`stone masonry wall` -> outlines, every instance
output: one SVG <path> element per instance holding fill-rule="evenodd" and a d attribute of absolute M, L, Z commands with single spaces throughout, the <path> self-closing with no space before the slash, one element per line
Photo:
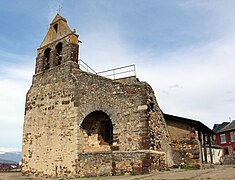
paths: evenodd
<path fill-rule="evenodd" d="M 75 75 L 79 84 L 76 90 L 77 97 L 75 97 L 76 105 L 79 106 L 78 111 L 78 126 L 80 127 L 85 117 L 92 112 L 97 111 L 101 111 L 106 113 L 110 118 L 112 122 L 113 126 L 113 148 L 117 150 L 124 151 L 130 151 L 142 149 L 148 149 L 148 147 L 143 146 L 142 139 L 143 136 L 139 136 L 146 130 L 146 124 L 139 118 L 145 113 L 141 110 L 138 110 L 138 106 L 146 104 L 146 98 L 144 88 L 139 85 L 125 85 L 121 83 L 116 83 L 109 79 L 91 74 L 78 70 Z M 79 141 L 83 141 L 83 135 L 79 130 Z M 86 152 L 82 145 L 81 147 L 78 147 L 81 152 Z M 144 120 L 147 121 L 147 118 Z"/>
<path fill-rule="evenodd" d="M 150 149 L 150 150 L 161 151 L 165 152 L 166 154 L 166 162 L 169 167 L 173 165 L 172 157 L 171 144 L 171 139 L 169 135 L 168 129 L 161 110 L 157 103 L 156 98 L 154 94 L 154 92 L 149 84 L 145 83 L 146 84 L 147 100 L 147 107 L 148 121 L 150 129 L 149 133 L 150 143 L 149 141 Z"/>
<path fill-rule="evenodd" d="M 164 146 L 163 144 L 169 144 L 169 139 L 165 123 L 161 112 L 155 100 L 153 110 L 148 110 L 148 99 L 150 92 L 152 93 L 152 89 L 145 83 L 138 82 L 130 84 L 123 84 L 119 82 L 114 82 L 111 80 L 106 78 L 83 72 L 83 71 L 78 70 L 74 73 L 77 78 L 78 83 L 77 92 L 76 103 L 79 107 L 78 120 L 79 127 L 86 116 L 90 113 L 96 111 L 104 111 L 110 118 L 113 125 L 113 134 L 114 138 L 113 145 L 117 150 L 124 151 L 145 150 L 149 149 L 162 151 Z M 154 132 L 162 134 L 152 139 L 152 148 L 150 148 L 150 130 L 153 134 Z M 80 147 L 81 153 L 86 151 Z M 82 139 L 82 133 L 78 136 Z M 155 99 L 154 95 L 152 94 L 153 98 Z M 150 121 L 152 124 L 148 125 Z"/>
<path fill-rule="evenodd" d="M 75 143 L 77 139 L 76 124 L 76 112 L 74 106 L 74 89 L 75 87 L 74 82 L 67 71 L 69 71 L 69 64 L 63 64 L 54 69 L 38 75 L 34 76 L 33 84 L 27 94 L 25 115 L 23 139 L 23 158 L 22 156 L 23 165 L 22 170 L 23 174 L 30 174 L 36 176 L 44 176 L 51 177 L 66 174 L 71 174 L 74 170 L 73 166 L 76 155 L 75 153 L 77 148 Z"/>
<path fill-rule="evenodd" d="M 199 145 L 198 142 L 197 137 L 197 133 L 193 127 L 188 124 L 179 122 L 175 122 L 168 119 L 166 119 L 167 124 L 168 128 L 172 141 L 171 145 L 172 147 L 172 157 L 175 165 L 182 166 L 182 165 L 199 167 L 200 159 Z"/>
<path fill-rule="evenodd" d="M 159 153 L 148 151 L 137 151 L 133 152 L 125 151 L 117 151 L 113 152 L 109 152 L 97 153 L 98 152 L 90 153 L 82 153 L 78 155 L 76 170 L 77 177 L 90 177 L 99 176 L 124 175 L 131 174 L 135 175 L 142 174 L 146 174 L 157 170 L 161 170 L 165 168 L 165 158 L 164 153 Z"/>
<path fill-rule="evenodd" d="M 70 177 L 96 175 L 101 175 L 107 171 L 109 175 L 114 174 L 135 172 L 141 174 L 165 168 L 168 155 L 167 147 L 169 144 L 169 138 L 165 123 L 160 109 L 157 104 L 155 97 L 151 88 L 148 84 L 137 81 L 128 82 L 123 83 L 85 72 L 80 70 L 75 62 L 68 62 L 50 69 L 46 72 L 40 73 L 34 76 L 33 84 L 27 95 L 26 106 L 23 140 L 23 166 L 22 170 L 23 174 L 28 175 L 51 177 Z M 111 120 L 112 126 L 112 142 L 110 145 L 102 143 L 97 134 L 88 134 L 81 126 L 86 117 L 95 112 L 103 113 Z M 94 116 L 92 128 L 99 128 L 93 124 L 98 120 Z M 106 170 L 101 170 L 107 165 Z"/>

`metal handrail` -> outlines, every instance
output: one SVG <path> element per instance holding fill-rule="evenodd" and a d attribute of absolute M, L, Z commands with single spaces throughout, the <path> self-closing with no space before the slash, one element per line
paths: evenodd
<path fill-rule="evenodd" d="M 129 72 L 133 72 L 133 70 L 128 70 L 130 71 L 125 71 L 117 73 L 113 73 L 111 74 L 105 75 L 105 77 L 114 76 L 115 75 L 124 74 Z M 97 75 L 99 74 L 98 72 Z M 109 72 L 108 70 L 107 72 Z M 134 74 L 134 76 L 135 76 L 135 75 Z"/>
<path fill-rule="evenodd" d="M 132 73 L 133 71 L 133 75 L 131 76 L 136 76 L 136 69 L 134 64 L 120 67 L 108 70 L 97 72 L 94 70 L 86 63 L 81 59 L 77 60 L 79 61 L 79 65 L 88 72 L 94 73 L 94 74 L 106 77 L 108 77 L 112 76 L 111 80 L 112 79 L 117 79 L 116 76 L 122 74 Z M 103 74 L 108 73 L 110 74 L 105 75 Z M 119 71 L 122 70 L 124 70 L 120 72 L 116 72 Z M 128 77 L 130 76 L 126 76 L 124 77 Z"/>
<path fill-rule="evenodd" d="M 136 69 L 134 64 L 130 65 L 117 68 L 112 69 L 99 72 L 97 72 L 97 75 L 100 75 L 106 73 L 111 72 L 110 74 L 106 75 L 103 76 L 107 77 L 113 76 L 113 79 L 116 79 L 116 75 L 129 73 L 132 72 L 133 72 L 133 76 L 136 76 Z M 115 72 L 119 70 L 123 70 L 124 71 L 119 72 Z M 128 68 L 133 68 L 130 70 L 124 70 L 127 69 Z"/>
<path fill-rule="evenodd" d="M 134 64 L 132 65 L 124 66 L 117 68 L 112 69 L 99 72 L 97 73 L 103 73 L 115 70 L 122 69 L 129 67 L 130 67 L 134 66 L 135 68 L 135 65 Z"/>
<path fill-rule="evenodd" d="M 97 74 L 95 70 L 94 70 L 86 63 L 81 59 L 78 60 L 80 66 L 84 68 L 87 72 L 90 72 L 91 71 L 92 73 Z M 89 70 L 90 70 L 90 71 L 89 71 Z"/>

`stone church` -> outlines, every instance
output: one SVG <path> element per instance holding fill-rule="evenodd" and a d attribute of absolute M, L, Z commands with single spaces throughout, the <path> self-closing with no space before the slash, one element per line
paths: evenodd
<path fill-rule="evenodd" d="M 134 76 L 114 80 L 84 71 L 79 66 L 78 60 L 79 52 L 79 41 L 78 36 L 75 31 L 71 31 L 65 18 L 57 14 L 50 25 L 50 27 L 42 43 L 37 50 L 35 73 L 33 77 L 32 84 L 26 97 L 23 138 L 22 161 L 22 174 L 26 175 L 46 177 L 84 177 L 108 175 L 129 174 L 143 174 L 148 173 L 166 168 L 171 163 L 170 139 L 163 114 L 157 103 L 153 90 L 146 82 L 141 82 Z"/>

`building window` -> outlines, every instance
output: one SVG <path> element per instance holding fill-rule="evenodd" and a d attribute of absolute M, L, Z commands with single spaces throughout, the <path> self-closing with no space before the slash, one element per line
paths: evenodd
<path fill-rule="evenodd" d="M 230 138 L 231 142 L 235 142 L 235 132 L 230 132 Z"/>
<path fill-rule="evenodd" d="M 224 134 L 220 134 L 220 143 L 222 144 L 226 143 L 226 135 Z"/>

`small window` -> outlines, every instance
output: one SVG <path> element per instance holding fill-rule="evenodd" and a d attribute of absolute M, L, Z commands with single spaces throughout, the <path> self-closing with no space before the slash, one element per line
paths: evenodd
<path fill-rule="evenodd" d="M 224 134 L 220 134 L 220 143 L 222 144 L 226 143 L 226 135 Z"/>
<path fill-rule="evenodd" d="M 58 24 L 54 24 L 56 25 L 53 25 L 53 27 L 56 33 L 57 33 L 58 28 Z"/>
<path fill-rule="evenodd" d="M 235 132 L 230 132 L 230 138 L 231 142 L 235 142 Z"/>

